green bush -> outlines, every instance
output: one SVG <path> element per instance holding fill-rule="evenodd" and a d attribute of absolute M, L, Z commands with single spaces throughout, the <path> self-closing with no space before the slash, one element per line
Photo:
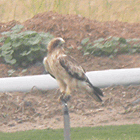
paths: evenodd
<path fill-rule="evenodd" d="M 3 44 L 0 48 L 0 57 L 2 57 L 6 63 L 16 66 L 20 66 L 25 67 L 38 61 L 42 61 L 43 58 L 46 53 L 46 47 L 48 43 L 53 37 L 49 32 L 47 33 L 38 33 L 35 31 L 25 31 L 21 32 L 21 30 L 25 27 L 21 25 L 15 25 L 11 30 L 11 31 L 1 33 L 2 36 L 4 36 L 0 38 L 0 42 Z"/>
<path fill-rule="evenodd" d="M 115 37 L 109 37 L 105 39 L 103 38 L 98 38 L 100 39 L 93 41 L 95 42 L 88 42 L 91 40 L 88 38 L 86 38 L 81 41 L 82 49 L 82 50 L 84 54 L 85 55 L 92 54 L 98 56 L 104 55 L 107 56 L 126 53 L 132 54 L 135 53 L 139 53 L 140 51 L 140 39 L 127 39 Z"/>

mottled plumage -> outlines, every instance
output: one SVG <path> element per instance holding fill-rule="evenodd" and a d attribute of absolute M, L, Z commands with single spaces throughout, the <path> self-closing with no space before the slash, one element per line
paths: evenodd
<path fill-rule="evenodd" d="M 74 91 L 79 91 L 87 93 L 91 96 L 97 101 L 100 102 L 102 101 L 100 97 L 101 96 L 103 96 L 102 92 L 99 88 L 92 85 L 87 77 L 83 68 L 78 64 L 74 58 L 64 53 L 63 47 L 63 43 L 66 42 L 61 38 L 55 38 L 49 42 L 47 49 L 48 51 L 47 57 L 44 58 L 43 63 L 47 72 L 54 78 L 57 80 L 61 93 L 65 94 L 66 96 L 71 94 Z"/>

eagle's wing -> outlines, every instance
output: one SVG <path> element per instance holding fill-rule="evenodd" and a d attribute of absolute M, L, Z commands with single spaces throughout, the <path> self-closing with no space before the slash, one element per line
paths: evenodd
<path fill-rule="evenodd" d="M 93 86 L 86 75 L 85 76 L 85 72 L 83 68 L 71 57 L 66 55 L 63 55 L 59 57 L 59 61 L 61 65 L 68 73 L 68 74 L 77 79 L 83 81 L 87 82 L 92 89 L 93 89 L 94 93 L 95 94 L 90 95 L 94 98 L 95 98 L 95 100 L 100 102 L 103 100 L 99 97 L 102 96 L 103 96 L 103 94 L 101 90 L 97 87 Z"/>
<path fill-rule="evenodd" d="M 87 77 L 86 77 L 84 69 L 71 57 L 66 55 L 63 55 L 59 57 L 59 61 L 61 65 L 66 71 L 68 74 L 74 78 L 78 79 L 79 80 L 86 81 Z"/>
<path fill-rule="evenodd" d="M 55 79 L 55 77 L 52 73 L 49 65 L 47 59 L 47 58 L 46 56 L 43 60 L 43 63 L 46 71 Z"/>

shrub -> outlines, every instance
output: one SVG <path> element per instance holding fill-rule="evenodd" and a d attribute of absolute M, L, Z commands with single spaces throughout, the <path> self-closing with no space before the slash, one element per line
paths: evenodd
<path fill-rule="evenodd" d="M 0 57 L 2 57 L 6 63 L 16 66 L 20 66 L 25 67 L 38 61 L 42 61 L 43 58 L 46 53 L 46 47 L 48 43 L 53 37 L 49 32 L 47 33 L 38 33 L 35 31 L 25 31 L 21 32 L 21 30 L 25 27 L 21 25 L 15 25 L 11 30 L 11 31 L 1 33 L 2 37 L 0 39 L 0 43 L 1 41 L 2 45 L 0 48 Z"/>
<path fill-rule="evenodd" d="M 107 56 L 119 54 L 126 53 L 132 54 L 133 53 L 139 53 L 140 51 L 140 39 L 127 39 L 115 37 L 109 37 L 105 39 L 103 38 L 98 38 L 100 39 L 93 41 L 95 42 L 88 42 L 91 40 L 88 38 L 86 38 L 81 41 L 82 48 L 82 52 L 83 50 L 84 55 L 92 54 L 98 56 L 104 55 Z"/>

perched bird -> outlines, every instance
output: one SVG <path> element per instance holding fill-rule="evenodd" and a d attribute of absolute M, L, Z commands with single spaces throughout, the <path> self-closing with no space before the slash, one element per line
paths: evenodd
<path fill-rule="evenodd" d="M 75 91 L 79 91 L 87 93 L 97 101 L 100 102 L 103 100 L 99 97 L 102 96 L 103 96 L 103 94 L 101 90 L 97 87 L 93 86 L 86 75 L 84 69 L 78 64 L 74 58 L 66 54 L 64 50 L 64 44 L 65 42 L 63 38 L 58 37 L 53 39 L 49 42 L 47 49 L 47 57 L 44 58 L 43 62 L 45 69 L 51 76 L 57 80 L 60 90 L 60 91 L 62 94 L 60 98 L 60 99 L 64 101 L 68 101 L 70 98 L 71 93 L 72 93 Z"/>

